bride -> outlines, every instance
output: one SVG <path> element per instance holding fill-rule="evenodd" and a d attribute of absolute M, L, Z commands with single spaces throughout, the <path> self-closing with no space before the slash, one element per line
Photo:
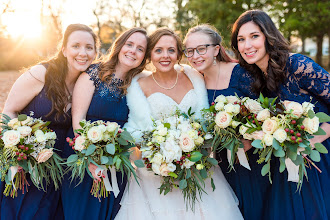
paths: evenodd
<path fill-rule="evenodd" d="M 172 31 L 166 28 L 159 28 L 150 37 L 147 53 L 147 57 L 152 63 L 157 70 L 152 73 L 144 72 L 135 77 L 127 91 L 127 103 L 130 109 L 129 118 L 125 128 L 133 135 L 138 143 L 141 139 L 142 132 L 151 128 L 152 124 L 152 118 L 157 119 L 169 115 L 178 108 L 186 113 L 190 107 L 200 118 L 199 110 L 208 107 L 208 99 L 207 94 L 202 76 L 189 66 L 175 64 L 181 60 L 183 53 L 182 43 L 179 37 Z M 166 195 L 160 194 L 161 178 L 145 168 L 139 169 L 137 171 L 140 187 L 134 179 L 131 182 L 121 203 L 122 206 L 116 218 L 119 220 L 139 219 L 150 220 L 174 219 L 178 218 L 182 219 L 197 220 L 205 219 L 209 220 L 218 219 L 243 219 L 238 207 L 238 200 L 224 177 L 218 165 L 214 171 L 213 177 L 216 188 L 213 192 L 210 181 L 206 180 L 205 188 L 206 194 L 204 193 L 201 199 L 196 202 L 195 211 L 187 210 L 183 196 L 179 189 L 174 189 Z M 135 156 L 139 157 L 139 151 L 136 149 Z"/>

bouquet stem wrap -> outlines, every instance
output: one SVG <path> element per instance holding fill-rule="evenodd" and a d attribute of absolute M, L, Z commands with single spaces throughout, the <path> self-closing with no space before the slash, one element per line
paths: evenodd
<path fill-rule="evenodd" d="M 119 187 L 117 182 L 116 171 L 115 167 L 109 167 L 109 170 L 111 174 L 111 178 L 112 186 L 109 180 L 109 178 L 107 174 L 107 170 L 106 166 L 103 165 L 99 167 L 95 170 L 95 175 L 103 179 L 104 184 L 107 191 L 113 191 L 115 198 L 118 196 L 119 192 L 120 192 Z M 101 173 L 100 175 L 98 174 Z"/>

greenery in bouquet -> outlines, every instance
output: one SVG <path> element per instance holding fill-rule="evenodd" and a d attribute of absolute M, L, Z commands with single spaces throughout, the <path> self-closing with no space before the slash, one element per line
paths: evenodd
<path fill-rule="evenodd" d="M 16 197 L 19 189 L 24 194 L 28 189 L 29 184 L 26 175 L 29 173 L 32 183 L 39 189 L 46 191 L 47 185 L 54 184 L 56 190 L 58 189 L 63 175 L 63 171 L 61 163 L 64 161 L 55 153 L 53 148 L 56 138 L 56 133 L 47 127 L 50 122 L 45 122 L 40 119 L 35 118 L 22 114 L 17 117 L 12 119 L 8 116 L 4 114 L 1 114 L 1 126 L 0 157 L 0 175 L 1 181 L 5 181 L 6 185 L 4 191 L 4 195 L 13 197 Z"/>
<path fill-rule="evenodd" d="M 76 154 L 70 155 L 67 160 L 66 164 L 72 173 L 71 178 L 72 180 L 78 177 L 80 179 L 79 184 L 83 181 L 86 171 L 92 179 L 93 177 L 88 168 L 89 163 L 93 163 L 99 168 L 97 172 L 100 173 L 101 181 L 93 181 L 93 185 L 90 193 L 96 198 L 107 197 L 113 190 L 116 196 L 116 189 L 117 183 L 115 171 L 119 171 L 123 174 L 122 177 L 126 174 L 127 178 L 129 179 L 132 173 L 137 182 L 137 179 L 135 171 L 129 159 L 131 152 L 131 148 L 135 146 L 135 142 L 129 132 L 122 130 L 116 122 L 105 122 L 101 120 L 95 121 L 93 122 L 84 120 L 80 122 L 81 129 L 74 130 L 78 134 L 74 139 L 67 138 L 67 140 Z M 107 170 L 109 169 L 111 173 L 112 187 L 107 176 Z"/>
<path fill-rule="evenodd" d="M 260 110 L 255 118 L 256 123 L 249 122 L 249 127 L 246 131 L 246 138 L 252 140 L 252 146 L 256 148 L 254 152 L 258 152 L 260 156 L 258 162 L 261 163 L 266 163 L 261 170 L 262 175 L 268 175 L 271 183 L 271 175 L 270 171 L 272 155 L 280 160 L 279 172 L 283 172 L 286 168 L 291 176 L 297 176 L 296 180 L 298 189 L 301 189 L 304 175 L 308 179 L 306 168 L 311 165 L 317 167 L 314 162 L 320 162 L 320 153 L 329 153 L 324 145 L 318 142 L 312 147 L 309 141 L 314 135 L 324 135 L 325 133 L 319 125 L 321 122 L 330 122 L 330 117 L 322 112 L 315 113 L 313 104 L 309 102 L 305 102 L 301 104 L 293 101 L 281 101 L 275 105 L 275 99 L 269 99 L 261 94 L 258 101 Z M 292 166 L 297 168 L 297 175 L 287 168 Z"/>
<path fill-rule="evenodd" d="M 194 211 L 195 201 L 198 200 L 197 196 L 201 197 L 202 193 L 205 193 L 205 180 L 211 177 L 211 185 L 214 191 L 215 187 L 213 181 L 211 168 L 217 164 L 217 161 L 209 156 L 211 149 L 211 145 L 205 143 L 211 140 L 205 140 L 206 132 L 200 122 L 194 118 L 189 109 L 188 114 L 183 113 L 178 110 L 175 114 L 158 120 L 154 120 L 153 131 L 144 132 L 143 139 L 141 144 L 142 160 L 134 161 L 138 168 L 146 166 L 148 170 L 164 178 L 160 187 L 160 193 L 165 195 L 170 192 L 173 188 L 178 188 L 182 191 L 187 207 L 190 206 Z"/>

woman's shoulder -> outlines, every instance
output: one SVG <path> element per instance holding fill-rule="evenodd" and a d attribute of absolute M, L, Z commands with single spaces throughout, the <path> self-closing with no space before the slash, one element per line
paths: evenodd
<path fill-rule="evenodd" d="M 177 64 L 173 67 L 177 70 L 175 71 L 183 71 L 193 83 L 197 80 L 200 81 L 200 80 L 204 82 L 204 80 L 202 74 L 200 73 L 189 65 L 185 64 Z"/>
<path fill-rule="evenodd" d="M 45 66 L 41 64 L 40 64 L 33 66 L 21 75 L 35 80 L 37 84 L 37 80 L 40 83 L 44 84 L 45 83 L 45 79 L 46 73 L 47 70 Z"/>

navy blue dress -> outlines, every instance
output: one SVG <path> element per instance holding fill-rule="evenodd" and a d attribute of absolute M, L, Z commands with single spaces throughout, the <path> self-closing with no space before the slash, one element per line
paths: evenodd
<path fill-rule="evenodd" d="M 47 188 L 47 192 L 45 192 L 36 188 L 27 174 L 27 179 L 29 184 L 28 191 L 21 195 L 21 191 L 18 191 L 18 196 L 14 198 L 3 196 L 3 188 L 6 183 L 1 183 L 2 187 L 1 196 L 2 196 L 0 212 L 0 219 L 3 220 L 24 219 L 29 220 L 34 219 L 34 220 L 38 219 L 42 220 L 49 219 L 59 220 L 64 218 L 63 213 L 60 196 L 60 190 L 55 191 L 54 185 L 50 184 Z M 45 121 L 51 121 L 49 127 L 56 132 L 57 138 L 56 143 L 54 147 L 59 150 L 61 150 L 56 152 L 61 156 L 61 152 L 65 143 L 66 135 L 71 126 L 71 115 L 69 114 L 67 118 L 61 117 L 57 122 L 55 119 L 55 113 L 47 117 L 45 116 L 51 111 L 52 103 L 46 96 L 46 88 L 44 87 L 40 93 L 23 109 L 21 113 L 24 114 L 30 115 L 30 111 L 34 112 L 33 118 L 41 118 Z"/>
<path fill-rule="evenodd" d="M 239 200 L 239 207 L 245 220 L 261 220 L 265 219 L 263 214 L 264 208 L 264 202 L 267 198 L 267 193 L 270 189 L 270 185 L 268 177 L 263 177 L 261 174 L 262 165 L 260 165 L 256 162 L 259 156 L 257 154 L 253 154 L 253 150 L 247 151 L 247 157 L 248 157 L 251 170 L 249 170 L 239 164 L 234 164 L 235 171 L 228 172 L 229 170 L 229 163 L 227 159 L 227 150 L 223 150 L 216 155 L 219 162 L 219 165 L 223 172 L 226 179 L 234 191 Z M 228 96 L 237 94 L 240 97 L 258 98 L 251 92 L 250 85 L 252 81 L 250 74 L 246 71 L 238 64 L 233 69 L 229 85 L 227 89 L 219 90 L 208 90 L 208 97 L 210 105 L 218 95 Z"/>
<path fill-rule="evenodd" d="M 274 159 L 272 166 L 272 175 L 273 183 L 271 192 L 268 199 L 269 207 L 265 219 L 293 219 L 297 220 L 324 219 L 330 219 L 330 186 L 329 188 L 330 178 L 329 174 L 330 168 L 330 154 L 321 154 L 321 161 L 315 164 L 323 171 L 320 174 L 312 165 L 311 169 L 307 168 L 308 182 L 305 177 L 302 186 L 301 193 L 297 192 L 297 187 L 296 183 L 287 181 L 287 170 L 279 174 L 279 160 Z M 286 67 L 287 78 L 280 88 L 278 93 L 270 94 L 265 94 L 269 96 L 278 96 L 282 100 L 289 100 L 301 103 L 308 102 L 315 104 L 314 112 L 321 112 L 330 113 L 330 74 L 311 59 L 305 56 L 298 54 L 294 54 L 288 59 Z M 330 138 L 322 142 L 326 148 L 330 151 Z"/>
<path fill-rule="evenodd" d="M 120 192 L 116 199 L 112 193 L 106 198 L 101 197 L 101 202 L 90 193 L 93 182 L 93 180 L 87 173 L 82 183 L 77 186 L 75 180 L 70 184 L 69 175 L 66 176 L 62 187 L 62 200 L 65 219 L 89 219 L 98 220 L 114 219 L 120 208 L 120 202 L 126 186 L 127 180 L 126 176 L 122 177 L 121 173 L 117 171 L 117 179 Z M 126 96 L 122 96 L 122 90 L 117 87 L 123 83 L 120 79 L 113 78 L 108 82 L 102 82 L 98 75 L 98 64 L 92 64 L 87 71 L 86 71 L 94 83 L 95 89 L 87 114 L 86 119 L 91 121 L 100 120 L 116 122 L 122 127 L 127 122 L 128 116 L 128 108 L 126 102 Z M 67 145 L 64 153 L 66 158 L 75 152 Z M 72 130 L 69 136 L 73 136 Z M 109 180 L 111 174 L 108 172 Z"/>

